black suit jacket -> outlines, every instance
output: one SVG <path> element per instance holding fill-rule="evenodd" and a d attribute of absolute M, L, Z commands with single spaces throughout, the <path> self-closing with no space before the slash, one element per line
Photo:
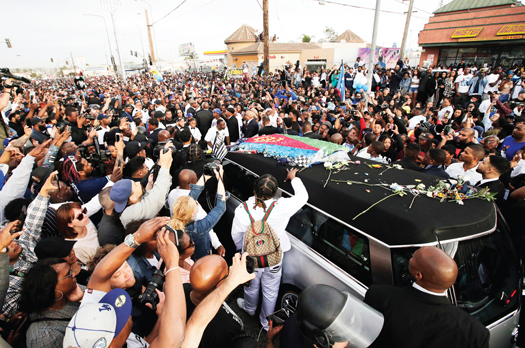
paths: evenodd
<path fill-rule="evenodd" d="M 370 348 L 384 347 L 401 348 L 489 348 L 489 331 L 481 323 L 464 311 L 456 307 L 445 297 L 427 294 L 410 286 L 405 288 L 381 285 L 373 285 L 368 290 L 364 301 L 384 315 L 384 324 L 380 334 Z"/>
<path fill-rule="evenodd" d="M 311 131 L 306 133 L 305 134 L 304 132 L 303 137 L 307 137 L 313 139 L 319 140 L 323 140 L 323 137 L 319 134 Z"/>
<path fill-rule="evenodd" d="M 450 178 L 450 175 L 445 171 L 441 165 L 434 165 L 427 169 L 424 169 L 423 171 L 424 173 L 440 177 L 447 179 Z"/>
<path fill-rule="evenodd" d="M 259 129 L 257 121 L 255 119 L 251 119 L 246 126 L 246 128 L 244 132 L 244 136 L 245 138 L 249 138 L 254 136 L 258 134 Z"/>
<path fill-rule="evenodd" d="M 268 126 L 265 126 L 259 130 L 258 135 L 269 135 L 279 133 L 279 129 L 270 125 L 266 125 Z"/>
<path fill-rule="evenodd" d="M 226 120 L 227 127 L 229 133 L 230 143 L 236 142 L 239 138 L 239 127 L 237 118 L 235 116 L 231 116 L 230 118 Z"/>
<path fill-rule="evenodd" d="M 404 169 L 408 169 L 416 171 L 422 171 L 423 169 L 413 161 L 413 159 L 407 157 L 403 157 L 402 159 L 395 162 L 395 164 L 397 164 L 401 165 Z"/>
<path fill-rule="evenodd" d="M 500 204 L 504 201 L 505 187 L 504 183 L 500 180 L 498 178 L 498 180 L 485 183 L 475 186 L 479 188 L 483 188 L 487 187 L 490 189 L 489 193 L 497 193 L 496 197 L 495 195 L 496 200 L 496 204 Z"/>
<path fill-rule="evenodd" d="M 208 131 L 211 127 L 213 116 L 212 112 L 208 110 L 199 110 L 196 115 L 197 127 L 200 131 L 203 137 L 207 134 Z"/>

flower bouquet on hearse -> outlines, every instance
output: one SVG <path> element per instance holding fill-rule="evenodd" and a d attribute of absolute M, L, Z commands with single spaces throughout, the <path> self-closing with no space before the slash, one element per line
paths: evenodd
<path fill-rule="evenodd" d="M 455 202 L 461 205 L 464 205 L 464 200 L 476 198 L 490 201 L 494 201 L 497 193 L 490 193 L 488 188 L 483 188 L 479 189 L 468 185 L 464 178 L 462 176 L 458 176 L 457 180 L 450 180 L 452 184 L 444 181 L 440 181 L 434 186 L 429 187 L 426 195 L 431 198 L 440 199 L 440 202 Z"/>

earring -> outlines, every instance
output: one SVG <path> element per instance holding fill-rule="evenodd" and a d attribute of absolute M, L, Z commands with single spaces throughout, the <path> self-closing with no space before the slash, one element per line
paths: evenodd
<path fill-rule="evenodd" d="M 55 301 L 60 301 L 64 296 L 63 292 L 59 290 L 55 290 L 56 293 L 57 291 L 61 293 L 61 297 L 59 299 L 55 299 Z"/>

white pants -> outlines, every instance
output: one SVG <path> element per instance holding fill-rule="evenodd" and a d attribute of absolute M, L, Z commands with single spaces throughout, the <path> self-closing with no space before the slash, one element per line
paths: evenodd
<path fill-rule="evenodd" d="M 263 268 L 255 269 L 256 277 L 253 279 L 250 287 L 244 287 L 244 310 L 251 315 L 254 315 L 259 301 L 260 288 L 262 287 L 262 292 L 263 298 L 261 310 L 259 317 L 261 325 L 268 331 L 268 324 L 266 317 L 274 312 L 279 291 L 279 289 L 282 273 L 282 262 L 275 266 Z"/>

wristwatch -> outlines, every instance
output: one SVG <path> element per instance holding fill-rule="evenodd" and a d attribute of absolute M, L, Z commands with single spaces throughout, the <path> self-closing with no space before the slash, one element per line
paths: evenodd
<path fill-rule="evenodd" d="M 124 242 L 128 247 L 135 249 L 142 244 L 137 243 L 133 234 L 130 234 L 126 236 Z"/>

